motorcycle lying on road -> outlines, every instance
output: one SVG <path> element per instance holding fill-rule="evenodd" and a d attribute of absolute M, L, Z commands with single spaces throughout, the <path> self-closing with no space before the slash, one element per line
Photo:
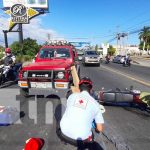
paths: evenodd
<path fill-rule="evenodd" d="M 0 65 L 0 88 L 5 86 L 8 85 L 12 84 L 16 82 L 17 82 L 18 78 L 19 71 L 22 66 L 22 64 L 20 63 L 16 64 L 10 65 L 7 66 L 3 65 Z"/>
<path fill-rule="evenodd" d="M 103 88 L 99 91 L 91 91 L 91 95 L 96 101 L 102 105 L 119 106 L 127 106 L 135 108 L 138 108 L 142 110 L 146 110 L 146 111 L 150 112 L 150 92 L 144 92 L 139 90 L 133 89 L 133 87 L 132 85 L 129 89 L 125 88 L 124 90 L 117 88 L 115 90 L 109 89 L 111 90 L 106 90 Z M 71 92 L 73 91 L 69 90 L 66 95 L 66 99 L 67 98 L 73 93 Z M 101 110 L 104 111 L 103 108 L 100 107 Z"/>
<path fill-rule="evenodd" d="M 98 98 L 97 98 L 100 104 L 104 105 L 119 106 L 126 106 L 140 108 L 141 110 L 145 110 L 149 112 L 150 110 L 150 93 L 148 92 L 142 92 L 138 90 L 134 90 L 133 88 L 122 90 L 121 90 L 117 88 L 116 90 L 110 90 L 104 91 L 104 89 L 101 90 L 98 95 Z"/>

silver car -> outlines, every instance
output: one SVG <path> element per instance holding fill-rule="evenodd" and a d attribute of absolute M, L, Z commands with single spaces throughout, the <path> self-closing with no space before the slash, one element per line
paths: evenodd
<path fill-rule="evenodd" d="M 87 50 L 83 52 L 85 53 L 84 54 L 82 60 L 83 65 L 92 64 L 94 64 L 100 66 L 100 57 L 96 51 L 91 50 Z"/>

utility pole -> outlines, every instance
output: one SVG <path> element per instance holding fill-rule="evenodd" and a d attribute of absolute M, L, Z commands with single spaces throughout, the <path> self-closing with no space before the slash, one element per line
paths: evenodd
<path fill-rule="evenodd" d="M 22 24 L 18 24 L 18 28 L 19 36 L 19 40 L 20 44 L 23 44 L 23 35 Z"/>
<path fill-rule="evenodd" d="M 117 28 L 117 41 L 116 50 L 118 54 L 118 46 L 119 34 L 119 26 L 115 27 Z"/>
<path fill-rule="evenodd" d="M 128 47 L 128 34 L 127 32 L 126 41 L 126 53 L 127 55 Z"/>
<path fill-rule="evenodd" d="M 122 33 L 122 52 L 123 56 L 125 52 L 124 40 L 125 36 L 125 33 Z"/>
<path fill-rule="evenodd" d="M 47 35 L 48 41 L 50 41 L 51 40 L 51 36 L 49 32 Z"/>
<path fill-rule="evenodd" d="M 5 43 L 5 48 L 8 48 L 8 40 L 7 35 L 8 31 L 7 30 L 3 30 Z"/>

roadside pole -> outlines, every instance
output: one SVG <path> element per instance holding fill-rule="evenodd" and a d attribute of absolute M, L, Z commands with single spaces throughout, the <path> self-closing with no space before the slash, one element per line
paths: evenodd
<path fill-rule="evenodd" d="M 8 48 L 8 40 L 7 35 L 8 31 L 7 30 L 3 30 L 5 43 L 5 48 Z"/>
<path fill-rule="evenodd" d="M 116 49 L 116 53 L 118 56 L 118 46 L 119 34 L 119 26 L 116 26 L 117 30 L 117 35 L 116 33 L 117 37 L 117 42 Z"/>
<path fill-rule="evenodd" d="M 20 44 L 23 44 L 23 35 L 22 24 L 17 24 L 19 25 L 18 29 L 19 29 L 18 33 L 19 31 L 19 40 Z"/>
<path fill-rule="evenodd" d="M 118 33 L 117 35 L 117 42 L 116 51 L 118 55 Z"/>

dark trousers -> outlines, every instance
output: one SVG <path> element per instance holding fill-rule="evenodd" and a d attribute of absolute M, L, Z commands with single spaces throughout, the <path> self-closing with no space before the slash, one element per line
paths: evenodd
<path fill-rule="evenodd" d="M 77 140 L 72 139 L 68 137 L 62 133 L 60 128 L 58 128 L 56 132 L 57 132 L 58 137 L 63 141 L 77 147 L 77 150 L 82 150 L 86 149 L 86 148 L 90 150 L 94 150 L 93 145 L 93 141 L 94 143 L 93 139 L 92 141 L 83 140 L 85 141 L 79 139 Z"/>

